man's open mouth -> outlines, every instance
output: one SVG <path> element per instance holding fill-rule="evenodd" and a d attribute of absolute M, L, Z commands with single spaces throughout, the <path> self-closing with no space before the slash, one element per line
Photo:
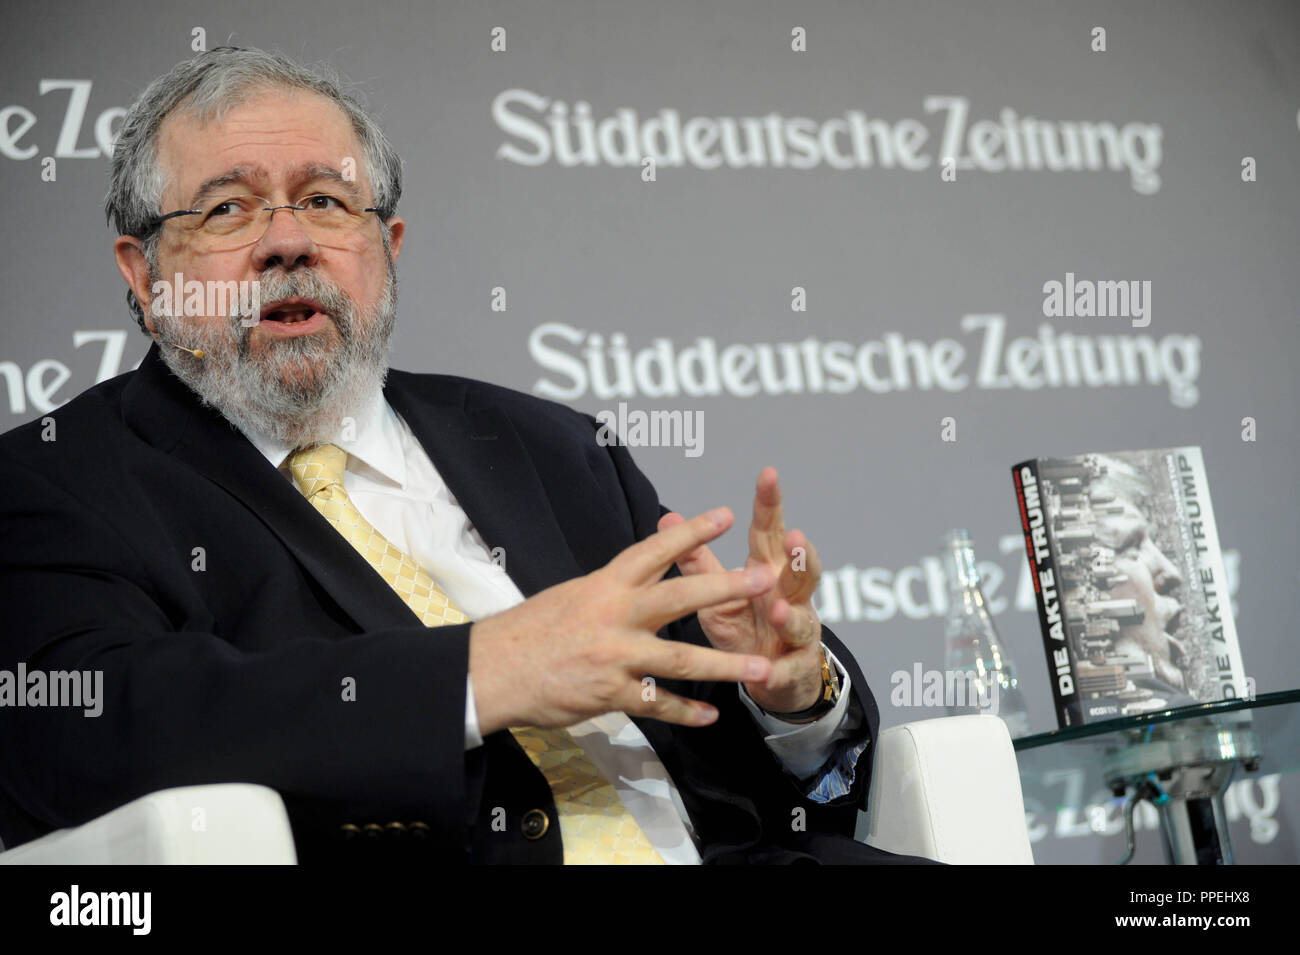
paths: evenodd
<path fill-rule="evenodd" d="M 260 320 L 264 322 L 278 322 L 284 324 L 292 324 L 309 320 L 317 313 L 326 314 L 321 306 L 313 300 L 300 298 L 293 298 L 270 304 L 262 309 Z"/>

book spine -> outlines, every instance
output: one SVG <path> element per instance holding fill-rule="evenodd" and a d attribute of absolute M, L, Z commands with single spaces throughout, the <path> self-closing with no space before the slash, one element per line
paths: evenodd
<path fill-rule="evenodd" d="M 1066 629 L 1055 561 L 1048 533 L 1049 520 L 1039 480 L 1038 461 L 1030 460 L 1016 465 L 1012 471 L 1025 547 L 1035 594 L 1035 598 L 1059 727 L 1080 725 L 1085 722 L 1077 685 L 1077 665 Z"/>
<path fill-rule="evenodd" d="M 1207 640 L 1214 671 L 1216 700 L 1243 698 L 1252 695 L 1246 679 L 1228 590 L 1226 573 L 1210 495 L 1208 477 L 1200 447 L 1185 447 L 1173 450 L 1168 464 L 1177 502 L 1178 512 L 1186 538 L 1194 579 L 1185 582 L 1185 586 L 1199 592 L 1204 602 Z"/>

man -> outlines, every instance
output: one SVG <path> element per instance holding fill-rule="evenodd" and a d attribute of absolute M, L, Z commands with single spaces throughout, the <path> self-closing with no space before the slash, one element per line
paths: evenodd
<path fill-rule="evenodd" d="M 6 491 L 0 594 L 11 620 L 0 666 L 38 671 L 102 671 L 101 715 L 53 707 L 0 710 L 0 837 L 9 845 L 88 819 L 151 790 L 200 782 L 255 781 L 284 796 L 301 859 L 411 857 L 451 861 L 900 861 L 850 839 L 867 788 L 877 709 L 856 664 L 816 617 L 810 601 L 820 570 L 815 551 L 799 531 L 786 532 L 775 472 L 759 476 L 746 569 L 726 572 L 707 546 L 733 523 L 725 507 L 689 520 L 665 511 L 623 448 L 601 446 L 592 418 L 516 392 L 455 377 L 386 372 L 404 222 L 396 216 L 401 164 L 375 124 L 328 79 L 261 51 L 224 48 L 200 55 L 151 84 L 125 117 L 115 150 L 108 213 L 121 234 L 114 248 L 138 322 L 157 341 L 137 371 L 97 386 L 48 417 L 3 436 Z M 190 291 L 231 289 L 225 306 Z"/>

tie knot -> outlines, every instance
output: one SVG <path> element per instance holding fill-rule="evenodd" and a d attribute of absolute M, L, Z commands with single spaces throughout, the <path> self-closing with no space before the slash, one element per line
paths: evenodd
<path fill-rule="evenodd" d="M 342 487 L 347 454 L 344 450 L 333 444 L 324 444 L 298 450 L 291 455 L 288 461 L 289 467 L 302 493 L 309 499 L 325 488 L 336 484 Z"/>

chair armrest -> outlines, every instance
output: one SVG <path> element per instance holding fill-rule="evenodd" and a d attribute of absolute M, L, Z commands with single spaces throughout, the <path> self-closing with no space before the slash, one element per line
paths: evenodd
<path fill-rule="evenodd" d="M 288 816 L 280 796 L 273 789 L 253 784 L 219 784 L 175 788 L 151 793 L 80 826 L 59 830 L 0 854 L 0 864 L 296 864 L 297 860 Z"/>
<path fill-rule="evenodd" d="M 966 715 L 913 722 L 883 730 L 877 742 L 869 796 L 864 841 L 885 851 L 921 856 L 952 864 L 1033 864 L 1015 753 L 1004 721 L 990 715 Z"/>

